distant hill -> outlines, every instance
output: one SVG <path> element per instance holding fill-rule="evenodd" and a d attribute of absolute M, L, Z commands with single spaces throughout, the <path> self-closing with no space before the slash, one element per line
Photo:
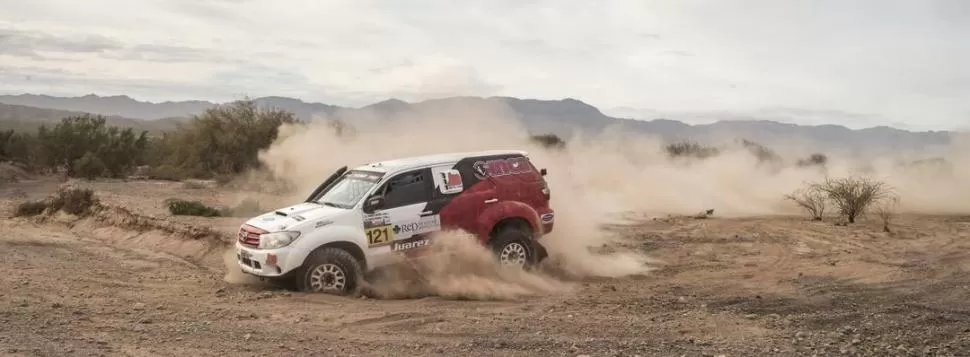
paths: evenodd
<path fill-rule="evenodd" d="M 32 107 L 19 105 L 13 105 L 0 103 L 0 130 L 11 129 L 32 131 L 37 129 L 43 124 L 54 125 L 66 117 L 86 114 L 80 111 L 70 111 Z M 176 128 L 177 123 L 186 119 L 184 118 L 170 118 L 154 120 L 145 120 L 128 118 L 117 116 L 106 116 L 106 124 L 127 128 L 132 128 L 138 131 L 144 130 L 153 133 L 158 133 Z"/>
<path fill-rule="evenodd" d="M 316 117 L 349 118 L 365 113 L 371 117 L 388 118 L 411 112 L 433 112 L 454 115 L 458 121 L 462 114 L 474 108 L 505 108 L 505 114 L 517 118 L 533 133 L 553 133 L 567 137 L 575 131 L 594 134 L 610 128 L 626 133 L 650 134 L 669 140 L 695 140 L 705 142 L 723 141 L 743 138 L 769 145 L 799 145 L 841 150 L 904 150 L 949 144 L 952 134 L 946 131 L 914 132 L 884 126 L 857 130 L 838 125 L 804 126 L 757 119 L 720 121 L 712 124 L 692 125 L 669 119 L 639 120 L 612 117 L 604 114 L 596 107 L 575 99 L 549 100 L 523 99 L 508 97 L 451 97 L 412 103 L 391 99 L 358 108 L 350 108 L 320 103 L 314 103 L 286 97 L 262 97 L 253 99 L 259 104 L 291 111 L 305 121 Z M 51 121 L 65 115 L 63 111 L 96 113 L 111 116 L 119 125 L 162 130 L 173 127 L 178 120 L 172 117 L 188 117 L 218 104 L 205 101 L 187 101 L 155 103 L 137 100 L 126 96 L 106 96 L 88 95 L 77 97 L 58 97 L 30 94 L 0 96 L 0 103 L 6 103 L 0 110 L 0 120 L 7 122 L 33 123 L 40 119 Z"/>

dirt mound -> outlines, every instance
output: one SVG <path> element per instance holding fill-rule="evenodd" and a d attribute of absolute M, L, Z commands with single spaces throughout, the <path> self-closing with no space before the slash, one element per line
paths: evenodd
<path fill-rule="evenodd" d="M 428 246 L 425 255 L 417 259 L 400 261 L 392 266 L 382 270 L 363 290 L 365 295 L 383 299 L 399 299 L 435 296 L 451 299 L 466 300 L 510 300 L 532 296 L 564 294 L 572 291 L 572 285 L 536 271 L 529 271 L 514 267 L 502 266 L 487 247 L 480 244 L 475 236 L 462 231 L 448 231 L 433 235 L 434 244 Z"/>

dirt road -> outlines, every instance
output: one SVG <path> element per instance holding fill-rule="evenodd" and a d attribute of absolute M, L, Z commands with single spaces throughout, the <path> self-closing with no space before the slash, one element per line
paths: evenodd
<path fill-rule="evenodd" d="M 563 294 L 506 301 L 459 301 L 433 297 L 403 300 L 356 299 L 304 294 L 225 282 L 221 251 L 206 251 L 199 242 L 165 243 L 168 238 L 155 232 L 138 233 L 100 225 L 90 220 L 71 223 L 38 223 L 9 218 L 0 219 L 0 242 L 5 268 L 0 280 L 0 354 L 12 356 L 387 356 L 683 356 L 834 356 L 970 356 L 970 217 L 903 216 L 888 235 L 873 221 L 842 228 L 829 222 L 810 222 L 801 217 L 649 220 L 615 228 L 632 238 L 633 246 L 659 261 L 654 272 L 644 276 L 567 282 L 576 288 Z M 148 214 L 162 215 L 149 183 L 129 183 L 124 190 L 101 187 L 107 202 L 140 201 Z M 210 200 L 219 197 L 218 192 L 173 190 L 169 187 L 156 191 Z M 240 221 L 221 217 L 210 224 L 230 229 Z"/>

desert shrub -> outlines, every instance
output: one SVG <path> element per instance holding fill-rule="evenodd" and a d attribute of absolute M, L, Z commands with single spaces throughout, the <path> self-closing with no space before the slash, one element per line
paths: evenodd
<path fill-rule="evenodd" d="M 73 162 L 74 174 L 78 177 L 89 179 L 93 179 L 105 176 L 109 172 L 104 162 L 93 153 L 89 152 L 79 159 Z"/>
<path fill-rule="evenodd" d="M 41 167 L 53 169 L 64 168 L 69 176 L 74 177 L 79 176 L 78 168 L 85 168 L 87 174 L 98 172 L 98 176 L 119 177 L 124 176 L 143 160 L 143 155 L 147 140 L 147 131 L 137 135 L 131 128 L 124 129 L 106 125 L 106 117 L 86 114 L 64 118 L 52 128 L 42 125 L 37 131 L 36 153 L 33 162 Z M 83 158 L 84 162 L 77 164 Z"/>
<path fill-rule="evenodd" d="M 220 175 L 235 175 L 249 169 L 259 167 L 258 152 L 268 147 L 278 137 L 280 125 L 297 123 L 295 114 L 283 110 L 259 108 L 253 100 L 240 100 L 227 105 L 210 108 L 203 113 L 192 118 L 187 125 L 158 139 L 151 150 L 151 156 L 161 161 L 155 164 L 172 166 L 184 178 L 210 178 Z"/>
<path fill-rule="evenodd" d="M 878 203 L 874 208 L 875 212 L 880 219 L 883 225 L 883 231 L 887 233 L 891 233 L 890 225 L 892 221 L 896 215 L 896 207 L 899 201 L 899 197 L 891 197 L 888 199 Z"/>
<path fill-rule="evenodd" d="M 745 139 L 743 139 L 740 144 L 758 159 L 759 163 L 770 162 L 780 162 L 782 157 L 773 150 L 759 143 L 755 142 Z"/>
<path fill-rule="evenodd" d="M 79 216 L 85 216 L 91 213 L 94 207 L 100 204 L 93 190 L 74 187 L 66 187 L 60 189 L 54 194 L 43 200 L 23 202 L 16 207 L 14 214 L 16 216 L 34 216 L 46 212 L 52 213 L 60 210 L 67 213 Z"/>
<path fill-rule="evenodd" d="M 848 223 L 854 223 L 857 217 L 863 216 L 872 205 L 894 197 L 892 190 L 886 183 L 865 177 L 848 177 L 836 179 L 828 178 L 824 182 L 812 184 L 810 188 L 824 193 L 835 206 L 839 213 L 848 219 Z"/>
<path fill-rule="evenodd" d="M 556 135 L 549 133 L 551 134 L 534 135 L 530 137 L 530 140 L 535 143 L 546 148 L 559 149 L 563 149 L 566 143 L 563 139 Z"/>
<path fill-rule="evenodd" d="M 205 217 L 215 217 L 222 216 L 223 212 L 220 210 L 206 205 L 197 201 L 190 201 L 175 199 L 168 201 L 168 208 L 171 214 L 176 215 L 198 216 Z"/>
<path fill-rule="evenodd" d="M 669 157 L 691 157 L 703 159 L 718 155 L 720 152 L 717 148 L 704 146 L 693 142 L 681 142 L 669 144 L 664 148 Z"/>
<path fill-rule="evenodd" d="M 36 138 L 32 135 L 28 133 L 17 132 L 10 130 L 0 131 L 0 161 L 8 161 L 16 163 L 28 165 L 32 163 L 32 155 L 34 152 Z"/>
<path fill-rule="evenodd" d="M 814 186 L 810 186 L 808 187 L 799 189 L 792 193 L 785 196 L 785 198 L 792 201 L 800 207 L 807 211 L 811 215 L 813 220 L 822 220 L 827 206 L 827 196 L 825 192 Z"/>
<path fill-rule="evenodd" d="M 14 217 L 20 217 L 35 216 L 40 214 L 44 212 L 48 207 L 48 202 L 41 200 L 35 200 L 33 201 L 26 201 L 21 203 L 16 206 L 14 213 Z"/>
<path fill-rule="evenodd" d="M 73 187 L 61 188 L 53 197 L 50 203 L 50 207 L 53 211 L 60 210 L 67 213 L 75 215 L 87 215 L 98 202 L 93 190 L 89 189 Z"/>
<path fill-rule="evenodd" d="M 819 153 L 815 153 L 804 159 L 799 159 L 795 164 L 800 167 L 815 166 L 824 166 L 828 162 L 828 158 L 826 155 Z"/>

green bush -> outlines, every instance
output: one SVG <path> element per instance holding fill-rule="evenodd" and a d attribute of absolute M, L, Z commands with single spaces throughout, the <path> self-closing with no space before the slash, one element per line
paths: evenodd
<path fill-rule="evenodd" d="M 75 176 L 87 179 L 94 179 L 108 175 L 108 169 L 104 162 L 92 152 L 88 152 L 78 160 L 74 161 L 73 165 Z"/>
<path fill-rule="evenodd" d="M 195 201 L 189 201 L 177 199 L 173 199 L 168 202 L 168 208 L 171 214 L 176 215 L 211 217 L 217 217 L 225 215 L 221 210 L 207 206 L 201 202 Z"/>
<path fill-rule="evenodd" d="M 184 126 L 153 142 L 151 156 L 159 159 L 158 165 L 168 165 L 175 168 L 182 178 L 194 178 L 207 179 L 223 175 L 235 175 L 250 169 L 259 168 L 258 152 L 268 147 L 278 137 L 280 125 L 297 122 L 294 114 L 283 110 L 259 108 L 253 100 L 241 100 L 230 104 L 211 108 L 193 118 Z"/>

